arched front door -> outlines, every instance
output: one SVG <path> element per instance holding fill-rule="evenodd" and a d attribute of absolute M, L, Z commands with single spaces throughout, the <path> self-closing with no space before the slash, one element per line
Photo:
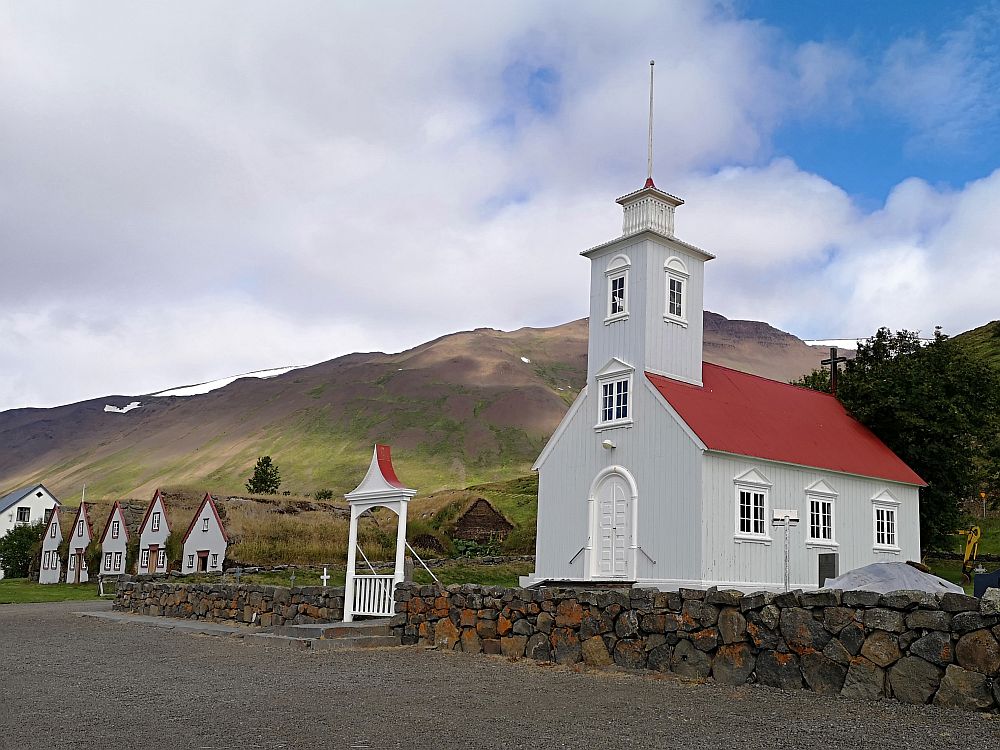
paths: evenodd
<path fill-rule="evenodd" d="M 631 530 L 631 501 L 632 491 L 630 485 L 623 475 L 616 473 L 610 473 L 598 482 L 594 495 L 593 566 L 593 576 L 601 578 L 629 578 L 629 553 Z"/>

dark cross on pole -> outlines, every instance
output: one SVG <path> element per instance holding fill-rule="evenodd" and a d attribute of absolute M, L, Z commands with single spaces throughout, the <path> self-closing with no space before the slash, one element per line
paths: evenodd
<path fill-rule="evenodd" d="M 831 369 L 830 380 L 832 392 L 835 396 L 837 392 L 838 374 L 838 367 L 839 363 L 847 362 L 847 358 L 843 356 L 838 356 L 838 347 L 830 347 L 830 358 L 821 361 L 821 365 L 829 365 Z"/>

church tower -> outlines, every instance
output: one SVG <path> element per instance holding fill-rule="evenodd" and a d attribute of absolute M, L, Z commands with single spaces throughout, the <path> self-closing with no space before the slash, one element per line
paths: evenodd
<path fill-rule="evenodd" d="M 623 210 L 623 236 L 581 253 L 592 263 L 588 361 L 588 385 L 595 387 L 599 398 L 604 398 L 607 381 L 622 382 L 624 373 L 650 372 L 697 385 L 702 383 L 703 307 L 704 264 L 714 255 L 679 239 L 674 235 L 675 211 L 684 201 L 657 188 L 652 180 L 652 65 L 651 61 L 648 175 L 642 188 L 617 199 Z"/>

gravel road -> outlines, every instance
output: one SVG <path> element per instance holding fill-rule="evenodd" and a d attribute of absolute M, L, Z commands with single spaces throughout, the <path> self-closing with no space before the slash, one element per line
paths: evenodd
<path fill-rule="evenodd" d="M 673 679 L 615 673 L 590 673 L 486 657 L 439 653 L 417 648 L 312 653 L 252 644 L 228 637 L 202 636 L 76 616 L 74 611 L 107 608 L 107 603 L 0 605 L 0 748 L 421 748 L 687 748 L 904 748 L 1000 747 L 1000 718 L 889 702 L 871 704 L 751 686 L 739 688 L 683 683 Z"/>

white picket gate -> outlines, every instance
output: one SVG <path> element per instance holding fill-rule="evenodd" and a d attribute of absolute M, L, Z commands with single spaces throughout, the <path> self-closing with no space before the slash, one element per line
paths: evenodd
<path fill-rule="evenodd" d="M 367 616 L 390 617 L 394 614 L 394 600 L 393 593 L 395 582 L 395 575 L 354 575 L 354 591 L 353 614 Z"/>

